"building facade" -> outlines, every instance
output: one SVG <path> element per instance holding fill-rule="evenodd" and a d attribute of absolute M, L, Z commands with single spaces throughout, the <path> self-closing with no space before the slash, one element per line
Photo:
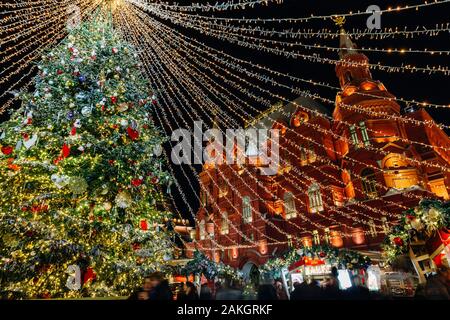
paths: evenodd
<path fill-rule="evenodd" d="M 402 110 L 395 98 L 381 82 L 373 79 L 368 66 L 368 58 L 357 50 L 345 31 L 341 30 L 340 45 L 340 59 L 335 69 L 341 90 L 337 95 L 334 110 L 330 111 L 318 102 L 306 97 L 300 97 L 287 105 L 274 107 L 252 121 L 248 126 L 254 128 L 279 129 L 280 163 L 276 175 L 268 176 L 261 175 L 258 155 L 246 152 L 246 165 L 205 163 L 200 175 L 201 187 L 201 204 L 197 216 L 198 223 L 192 236 L 196 240 L 187 244 L 188 255 L 195 249 L 203 250 L 209 257 L 245 271 L 263 263 L 290 245 L 329 244 L 338 247 L 345 247 L 368 252 L 376 252 L 391 224 L 395 223 L 399 213 L 415 205 L 424 197 L 449 198 L 450 176 L 448 171 L 450 140 L 423 108 Z"/>

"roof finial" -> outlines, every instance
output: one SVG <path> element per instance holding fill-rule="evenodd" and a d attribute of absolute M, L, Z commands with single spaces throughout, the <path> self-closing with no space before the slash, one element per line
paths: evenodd
<path fill-rule="evenodd" d="M 332 16 L 332 19 L 336 25 L 340 27 L 342 29 L 346 21 L 346 17 L 344 16 Z"/>

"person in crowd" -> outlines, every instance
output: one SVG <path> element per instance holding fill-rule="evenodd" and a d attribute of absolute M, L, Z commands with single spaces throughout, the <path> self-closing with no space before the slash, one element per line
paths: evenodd
<path fill-rule="evenodd" d="M 152 273 L 151 275 L 145 277 L 143 283 L 142 287 L 133 292 L 129 298 L 131 300 L 148 300 L 150 297 L 153 291 L 159 282 L 155 281 L 156 273 Z M 146 297 L 145 299 L 143 298 Z"/>
<path fill-rule="evenodd" d="M 323 298 L 329 300 L 335 300 L 340 298 L 341 294 L 340 286 L 338 276 L 338 271 L 336 267 L 332 267 L 331 271 L 331 275 L 330 277 L 326 282 L 323 289 Z"/>
<path fill-rule="evenodd" d="M 301 300 L 303 288 L 303 284 L 297 281 L 293 283 L 294 290 L 291 292 L 290 297 L 291 300 Z"/>
<path fill-rule="evenodd" d="M 239 289 L 235 287 L 235 286 L 230 279 L 226 279 L 224 283 L 222 288 L 217 291 L 216 296 L 216 300 L 241 300 L 243 299 L 242 290 Z"/>
<path fill-rule="evenodd" d="M 450 300 L 450 271 L 446 266 L 442 266 L 438 268 L 438 269 L 436 274 L 429 277 L 425 285 L 417 287 L 415 298 L 419 299 L 434 300 Z"/>
<path fill-rule="evenodd" d="M 213 299 L 212 295 L 211 290 L 206 283 L 201 286 L 200 293 L 200 300 L 211 300 Z"/>
<path fill-rule="evenodd" d="M 281 280 L 279 279 L 275 281 L 275 285 L 276 293 L 279 301 L 280 300 L 288 300 L 288 296 Z"/>
<path fill-rule="evenodd" d="M 265 301 L 272 300 L 278 300 L 277 292 L 273 284 L 263 284 L 258 287 L 258 289 L 257 300 L 261 300 Z"/>
<path fill-rule="evenodd" d="M 183 290 L 177 299 L 177 300 L 182 301 L 194 300 L 198 300 L 199 298 L 198 294 L 197 289 L 194 284 L 194 283 L 187 281 L 189 282 L 184 283 L 183 288 Z"/>
<path fill-rule="evenodd" d="M 167 279 L 162 278 L 159 283 L 155 288 L 150 295 L 150 300 L 167 301 L 173 300 L 173 296 L 172 291 L 169 285 L 169 283 Z"/>
<path fill-rule="evenodd" d="M 345 290 L 345 295 L 346 299 L 353 300 L 368 300 L 371 298 L 369 289 L 361 284 L 361 283 L 360 279 L 358 275 L 353 275 L 351 278 L 352 286 L 349 288 Z"/>
<path fill-rule="evenodd" d="M 294 290 L 291 295 L 291 300 L 313 300 L 320 299 L 321 297 L 321 289 L 318 284 L 316 280 L 312 279 L 308 279 L 308 280 L 301 283 L 302 284 L 296 283 L 294 285 Z"/>

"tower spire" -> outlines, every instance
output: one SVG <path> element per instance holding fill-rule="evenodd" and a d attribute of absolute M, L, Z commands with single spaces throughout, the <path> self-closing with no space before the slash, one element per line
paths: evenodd
<path fill-rule="evenodd" d="M 356 47 L 357 49 L 357 47 L 352 41 L 347 33 L 344 28 L 345 20 L 346 22 L 345 16 L 337 16 L 332 18 L 335 23 L 340 29 L 340 37 L 339 48 L 340 46 L 339 55 L 340 59 L 343 59 L 346 55 L 357 53 Z"/>

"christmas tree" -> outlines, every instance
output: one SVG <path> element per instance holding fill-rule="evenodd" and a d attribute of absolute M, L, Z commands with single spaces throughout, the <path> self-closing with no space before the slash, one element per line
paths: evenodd
<path fill-rule="evenodd" d="M 162 269 L 171 252 L 170 233 L 163 227 L 170 214 L 161 209 L 164 189 L 169 187 L 171 179 L 158 155 L 164 139 L 151 120 L 150 109 L 157 106 L 157 101 L 140 72 L 137 54 L 113 29 L 110 19 L 98 14 L 90 20 L 71 30 L 67 38 L 43 56 L 38 66 L 34 93 L 22 93 L 23 103 L 0 128 L 0 286 L 3 293 L 17 297 L 65 297 L 126 295 L 139 284 L 144 273 Z"/>

